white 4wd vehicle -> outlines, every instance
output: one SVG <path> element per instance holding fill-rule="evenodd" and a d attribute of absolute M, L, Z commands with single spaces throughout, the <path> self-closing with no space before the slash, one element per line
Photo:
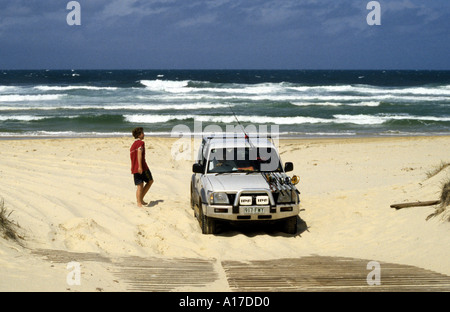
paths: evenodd
<path fill-rule="evenodd" d="M 221 134 L 203 137 L 202 143 L 198 152 L 197 162 L 193 164 L 193 173 L 191 183 L 191 205 L 198 220 L 203 234 L 216 234 L 216 224 L 220 221 L 245 222 L 283 222 L 285 232 L 292 234 L 297 233 L 297 222 L 299 210 L 299 192 L 290 178 L 285 173 L 293 170 L 293 164 L 289 162 L 282 166 L 277 150 L 272 141 L 267 137 L 254 137 Z"/>

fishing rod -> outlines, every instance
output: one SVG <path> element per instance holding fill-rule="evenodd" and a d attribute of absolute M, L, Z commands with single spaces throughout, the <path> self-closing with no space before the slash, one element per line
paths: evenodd
<path fill-rule="evenodd" d="M 270 188 L 272 192 L 275 192 L 279 189 L 274 185 L 273 181 L 274 182 L 269 173 L 267 173 L 261 172 L 262 176 L 264 177 Z"/>
<path fill-rule="evenodd" d="M 237 122 L 241 128 L 245 136 L 245 139 L 249 142 L 253 149 L 254 147 L 249 138 L 249 137 L 244 128 L 237 117 L 230 104 L 228 102 L 228 106 L 234 117 Z"/>

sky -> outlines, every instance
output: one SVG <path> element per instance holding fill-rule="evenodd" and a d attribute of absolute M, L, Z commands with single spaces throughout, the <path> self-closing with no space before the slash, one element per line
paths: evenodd
<path fill-rule="evenodd" d="M 380 11 L 371 5 L 368 9 L 369 0 L 78 0 L 79 10 L 72 6 L 68 8 L 69 0 L 0 0 L 0 69 L 413 69 L 450 70 L 450 0 L 378 0 Z M 368 15 L 375 21 L 379 21 L 381 25 L 368 25 Z M 68 25 L 79 19 L 81 25 Z"/>

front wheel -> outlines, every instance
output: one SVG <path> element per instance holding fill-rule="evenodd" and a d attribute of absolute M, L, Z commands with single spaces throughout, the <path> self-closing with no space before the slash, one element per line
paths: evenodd
<path fill-rule="evenodd" d="M 284 221 L 283 228 L 284 232 L 288 234 L 296 234 L 297 232 L 297 216 L 293 216 L 288 218 Z"/>
<path fill-rule="evenodd" d="M 202 230 L 202 234 L 215 234 L 216 232 L 216 221 L 213 219 L 205 215 L 204 216 L 203 210 L 200 206 L 199 212 L 200 210 L 200 226 Z"/>
<path fill-rule="evenodd" d="M 190 188 L 191 190 L 190 194 L 191 194 L 190 198 L 190 202 L 191 208 L 193 211 L 195 208 L 195 203 L 194 199 L 193 188 L 192 183 Z"/>

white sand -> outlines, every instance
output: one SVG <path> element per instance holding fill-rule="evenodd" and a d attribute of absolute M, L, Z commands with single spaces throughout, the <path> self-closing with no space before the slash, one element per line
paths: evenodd
<path fill-rule="evenodd" d="M 426 217 L 434 211 L 434 207 L 419 207 L 396 210 L 389 207 L 396 203 L 439 199 L 442 181 L 450 176 L 450 167 L 428 180 L 426 172 L 433 169 L 443 161 L 450 161 L 450 136 L 437 137 L 288 140 L 280 140 L 281 160 L 294 162 L 294 174 L 300 176 L 301 208 L 300 216 L 309 228 L 298 235 L 291 236 L 272 231 L 244 232 L 232 230 L 219 235 L 202 235 L 189 203 L 189 188 L 192 160 L 174 160 L 171 152 L 178 139 L 146 137 L 147 157 L 155 182 L 146 198 L 152 207 L 138 208 L 135 204 L 135 189 L 130 172 L 129 148 L 133 142 L 133 138 L 8 140 L 0 140 L 0 193 L 11 216 L 21 227 L 20 231 L 25 237 L 24 248 L 0 237 L 0 291 L 6 291 L 125 290 L 125 286 L 101 263 L 93 262 L 83 263 L 83 283 L 79 286 L 69 286 L 66 282 L 67 270 L 66 263 L 52 263 L 32 253 L 36 250 L 45 249 L 98 253 L 112 259 L 128 256 L 174 258 L 191 258 L 223 260 L 244 260 L 294 258 L 310 255 L 349 257 L 412 265 L 450 275 L 450 224 L 436 218 L 425 221 Z M 229 291 L 222 275 L 220 280 L 208 291 Z"/>

